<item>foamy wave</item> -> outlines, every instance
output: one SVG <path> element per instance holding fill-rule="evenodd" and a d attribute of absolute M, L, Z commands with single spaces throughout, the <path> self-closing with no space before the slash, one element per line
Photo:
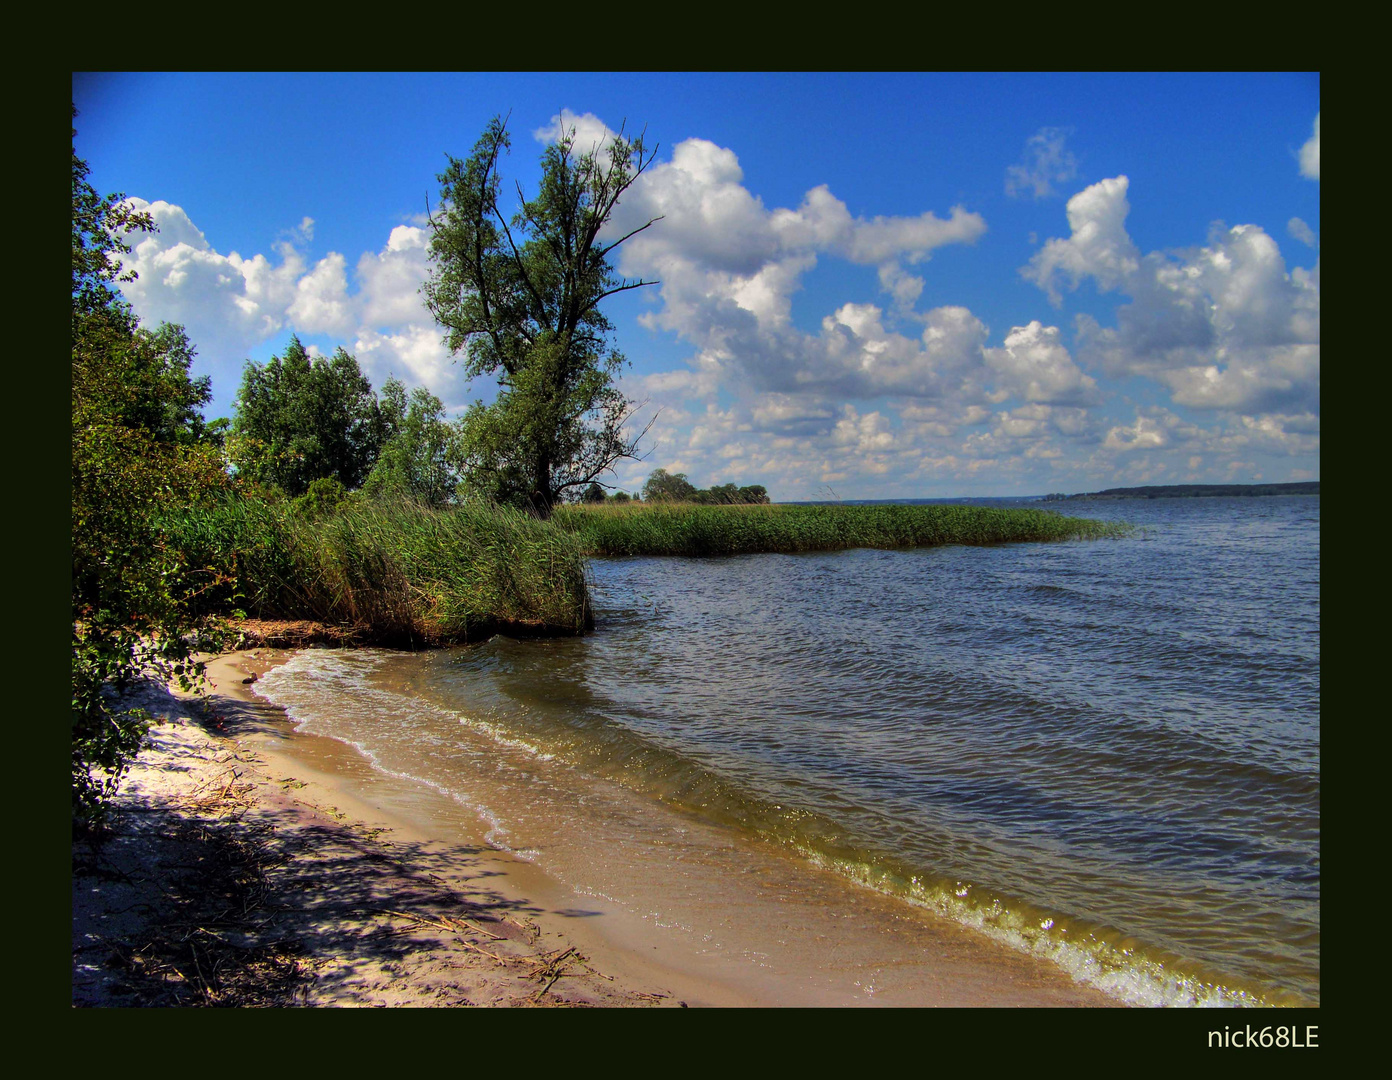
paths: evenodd
<path fill-rule="evenodd" d="M 318 715 L 318 708 L 361 711 L 363 701 L 376 701 L 384 707 L 398 708 L 413 699 L 375 690 L 369 683 L 369 676 L 382 663 L 382 656 L 370 650 L 356 650 L 351 653 L 323 650 L 304 650 L 251 685 L 254 693 L 283 711 L 298 731 L 321 735 L 353 748 L 379 773 L 429 788 L 474 813 L 486 827 L 484 839 L 489 845 L 527 861 L 536 861 L 538 852 L 513 849 L 506 841 L 511 832 L 493 809 L 461 791 L 433 779 L 387 766 L 372 748 L 335 727 L 331 717 Z M 413 702 L 418 707 L 441 711 L 426 703 Z"/>
<path fill-rule="evenodd" d="M 1246 991 L 1202 980 L 1168 968 L 1131 948 L 1120 948 L 1089 933 L 1076 940 L 1050 916 L 1026 917 L 995 900 L 986 905 L 971 900 L 971 886 L 959 881 L 951 887 L 933 886 L 913 878 L 904 889 L 885 872 L 868 864 L 838 859 L 805 847 L 800 853 L 815 865 L 831 870 L 867 888 L 901 898 L 975 930 L 1008 947 L 1051 962 L 1075 980 L 1130 1005 L 1156 1007 L 1254 1007 L 1269 1003 Z"/>
<path fill-rule="evenodd" d="M 485 736 L 499 745 L 521 751 L 542 761 L 554 761 L 554 755 L 527 741 L 505 734 L 501 728 L 491 722 L 450 710 L 451 715 L 462 725 L 477 733 Z"/>

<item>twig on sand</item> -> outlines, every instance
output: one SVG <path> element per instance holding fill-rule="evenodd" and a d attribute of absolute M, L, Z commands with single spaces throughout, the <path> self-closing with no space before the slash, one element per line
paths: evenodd
<path fill-rule="evenodd" d="M 386 909 L 381 909 L 380 913 L 387 915 L 411 920 L 419 924 L 433 926 L 440 929 L 457 933 L 462 926 L 495 940 L 506 940 L 505 936 L 495 934 L 461 917 L 442 916 L 432 917 Z"/>

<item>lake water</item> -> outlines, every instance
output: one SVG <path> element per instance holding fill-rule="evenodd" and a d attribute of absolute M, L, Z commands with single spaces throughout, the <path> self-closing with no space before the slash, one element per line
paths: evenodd
<path fill-rule="evenodd" d="M 1121 1000 L 1143 1004 L 1319 1004 L 1320 621 L 1318 496 L 1060 502 L 1062 513 L 1130 521 L 1143 528 L 1124 540 L 698 559 L 594 559 L 591 567 L 597 630 L 584 638 L 523 642 L 501 637 L 479 646 L 428 653 L 307 650 L 256 685 L 305 729 L 351 742 L 381 769 L 447 793 L 487 821 L 491 840 L 537 862 L 583 895 L 612 895 L 620 872 L 594 853 L 597 842 L 628 859 L 625 879 L 663 874 L 663 865 L 704 866 L 706 904 L 730 857 L 716 837 L 746 838 L 912 906 L 928 908 L 1047 961 Z"/>

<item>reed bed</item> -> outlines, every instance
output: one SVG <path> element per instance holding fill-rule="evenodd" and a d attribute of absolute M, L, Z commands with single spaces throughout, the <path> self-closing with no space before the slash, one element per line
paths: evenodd
<path fill-rule="evenodd" d="M 249 498 L 229 498 L 166 516 L 160 523 L 167 549 L 178 553 L 191 606 L 197 613 L 277 620 L 307 620 L 354 629 L 357 640 L 414 647 L 480 640 L 496 633 L 560 635 L 582 633 L 594 624 L 586 583 L 585 556 L 679 555 L 702 556 L 787 552 L 1101 538 L 1125 534 L 1127 526 L 1059 515 L 1049 510 L 924 505 L 826 506 L 653 504 L 561 507 L 547 523 L 506 508 L 474 503 L 440 512 L 409 503 L 352 501 L 317 521 L 284 504 Z"/>
<path fill-rule="evenodd" d="M 774 552 L 804 552 L 856 548 L 894 548 L 954 544 L 973 545 L 1103 538 L 1124 535 L 1130 530 L 1123 524 L 1068 517 L 1043 509 L 939 505 L 785 505 L 715 506 L 675 503 L 590 506 L 576 505 L 558 509 L 552 521 L 579 538 L 586 554 L 600 556 L 662 555 L 708 556 Z"/>
<path fill-rule="evenodd" d="M 183 554 L 187 578 L 202 610 L 215 615 L 238 611 L 261 619 L 305 619 L 360 628 L 365 641 L 416 646 L 480 640 L 502 629 L 512 633 L 578 634 L 592 625 L 579 538 L 515 511 L 486 505 L 469 505 L 442 513 L 407 503 L 357 503 L 319 521 L 308 520 L 287 506 L 246 499 L 231 499 L 215 505 L 190 509 L 163 522 L 170 546 Z"/>

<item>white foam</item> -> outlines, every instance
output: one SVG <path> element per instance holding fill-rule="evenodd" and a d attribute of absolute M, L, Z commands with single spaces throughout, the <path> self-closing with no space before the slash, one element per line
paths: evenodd
<path fill-rule="evenodd" d="M 975 930 L 1008 947 L 1052 962 L 1077 982 L 1094 988 L 1130 1005 L 1158 1007 L 1255 1007 L 1265 1003 L 1248 992 L 1198 980 L 1167 968 L 1163 964 L 1088 935 L 1082 942 L 1068 939 L 1053 917 L 1030 921 L 995 900 L 985 906 L 968 902 L 971 885 L 957 881 L 950 889 L 928 886 L 914 878 L 907 893 L 888 884 L 887 875 L 864 864 L 831 858 L 805 847 L 800 852 L 818 867 L 830 869 L 867 888 L 899 897 Z"/>

